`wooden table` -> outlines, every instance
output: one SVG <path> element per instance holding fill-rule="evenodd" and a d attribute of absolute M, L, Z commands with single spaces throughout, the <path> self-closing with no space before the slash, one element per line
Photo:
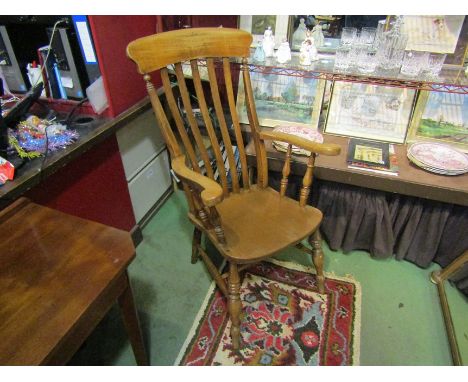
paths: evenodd
<path fill-rule="evenodd" d="M 406 156 L 406 145 L 395 145 L 400 171 L 398 176 L 385 175 L 352 169 L 348 168 L 346 160 L 349 138 L 329 135 L 324 135 L 324 143 L 336 143 L 342 147 L 341 155 L 332 157 L 324 156 L 318 156 L 315 162 L 314 176 L 319 179 L 343 183 L 373 189 L 412 196 L 449 203 L 468 206 L 468 174 L 457 176 L 444 176 L 430 173 L 410 163 Z M 276 151 L 268 140 L 266 144 L 269 169 L 275 171 L 281 171 L 285 155 L 286 154 Z M 291 173 L 303 175 L 306 167 L 307 158 L 302 156 L 293 156 L 291 166 Z M 247 159 L 250 166 L 256 166 L 256 159 L 253 141 L 251 140 L 246 148 Z"/>
<path fill-rule="evenodd" d="M 137 362 L 140 366 L 148 364 L 126 268 L 135 256 L 135 250 L 129 233 L 97 223 L 75 217 L 32 203 L 28 199 L 22 198 L 0 212 L 0 365 L 59 365 L 67 362 L 116 301 L 118 301 Z"/>

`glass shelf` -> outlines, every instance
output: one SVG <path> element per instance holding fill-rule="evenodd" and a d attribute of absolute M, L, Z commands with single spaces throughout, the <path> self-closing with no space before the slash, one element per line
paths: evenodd
<path fill-rule="evenodd" d="M 340 81 L 355 82 L 398 87 L 463 94 L 468 94 L 468 79 L 464 72 L 464 67 L 444 67 L 440 74 L 436 78 L 422 77 L 410 77 L 402 75 L 399 71 L 385 71 L 382 69 L 377 69 L 374 73 L 368 74 L 364 74 L 353 68 L 345 71 L 338 71 L 334 70 L 334 54 L 319 54 L 319 60 L 314 62 L 309 66 L 304 66 L 299 64 L 299 55 L 294 53 L 291 61 L 285 64 L 278 63 L 275 58 L 267 58 L 265 62 L 260 63 L 253 60 L 253 51 L 248 61 L 248 66 L 250 71 L 263 73 L 321 79 L 332 81 L 336 80 Z"/>

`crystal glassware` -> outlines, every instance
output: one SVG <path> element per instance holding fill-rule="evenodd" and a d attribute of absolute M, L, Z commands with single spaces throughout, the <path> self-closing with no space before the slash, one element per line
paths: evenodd
<path fill-rule="evenodd" d="M 434 53 L 429 53 L 427 60 L 427 64 L 425 68 L 425 70 L 429 75 L 434 76 L 438 76 L 443 66 L 444 62 L 446 58 L 446 54 Z"/>
<path fill-rule="evenodd" d="M 385 32 L 385 31 L 387 20 L 385 19 L 378 21 L 378 25 L 376 31 L 373 47 L 377 49 L 379 48 L 382 40 L 382 37 Z"/>
<path fill-rule="evenodd" d="M 376 36 L 376 32 L 377 28 L 371 27 L 362 27 L 359 35 L 358 42 L 360 44 L 368 45 L 372 45 L 374 42 Z"/>
<path fill-rule="evenodd" d="M 334 68 L 340 70 L 345 70 L 349 68 L 350 64 L 350 51 L 351 51 L 350 47 L 346 46 L 341 46 L 336 49 L 335 55 L 335 59 Z"/>
<path fill-rule="evenodd" d="M 376 50 L 371 46 L 364 45 L 357 48 L 356 66 L 360 72 L 368 74 L 374 72 L 377 66 L 377 59 Z"/>
<path fill-rule="evenodd" d="M 405 52 L 405 48 L 408 40 L 408 34 L 400 33 L 399 30 L 392 30 L 383 33 L 380 37 L 379 46 L 377 54 L 378 64 L 382 69 L 387 70 L 396 70 L 400 68 L 403 57 Z"/>
<path fill-rule="evenodd" d="M 425 69 L 427 66 L 428 57 L 429 53 L 428 52 L 412 51 L 406 51 L 402 63 L 400 72 L 404 75 L 413 77 L 419 75 L 421 71 Z"/>
<path fill-rule="evenodd" d="M 343 45 L 348 46 L 354 43 L 355 40 L 357 35 L 357 29 L 353 27 L 346 27 L 342 28 L 340 44 Z"/>

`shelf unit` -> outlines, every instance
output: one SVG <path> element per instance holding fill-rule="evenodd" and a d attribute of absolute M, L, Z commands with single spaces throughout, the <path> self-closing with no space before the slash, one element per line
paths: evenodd
<path fill-rule="evenodd" d="M 312 65 L 304 66 L 299 64 L 299 56 L 294 52 L 290 62 L 283 64 L 278 63 L 275 58 L 268 58 L 263 62 L 257 62 L 253 60 L 253 50 L 246 63 L 239 59 L 234 59 L 233 62 L 241 71 L 242 65 L 246 64 L 250 72 L 259 72 L 265 74 L 270 74 L 319 79 L 331 81 L 336 81 L 353 82 L 396 87 L 402 87 L 420 90 L 436 91 L 460 94 L 468 94 L 468 79 L 464 67 L 448 66 L 443 68 L 439 76 L 432 78 L 424 76 L 410 77 L 400 74 L 399 70 L 395 71 L 376 70 L 373 74 L 363 74 L 356 70 L 338 71 L 334 69 L 334 54 L 321 54 L 318 61 L 313 62 Z M 206 61 L 201 59 L 198 64 L 206 67 Z"/>
<path fill-rule="evenodd" d="M 378 70 L 374 73 L 365 75 L 354 70 L 342 71 L 334 71 L 334 55 L 322 55 L 320 59 L 311 65 L 306 67 L 299 64 L 299 57 L 295 55 L 289 63 L 285 64 L 279 64 L 273 59 L 269 58 L 265 62 L 261 63 L 254 62 L 251 56 L 246 63 L 251 72 L 260 72 L 266 74 L 273 74 L 337 81 L 365 83 L 385 86 L 402 87 L 420 90 L 438 91 L 461 94 L 468 94 L 468 79 L 464 72 L 464 68 L 450 67 L 444 68 L 437 78 L 419 77 L 408 77 L 396 72 Z"/>

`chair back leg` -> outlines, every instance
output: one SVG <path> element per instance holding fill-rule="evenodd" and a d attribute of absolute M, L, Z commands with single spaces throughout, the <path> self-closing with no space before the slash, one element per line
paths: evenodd
<path fill-rule="evenodd" d="M 201 244 L 202 231 L 197 227 L 194 227 L 193 237 L 192 242 L 192 252 L 191 263 L 194 264 L 198 261 L 200 255 L 198 249 Z"/>
<path fill-rule="evenodd" d="M 324 285 L 325 279 L 324 275 L 323 270 L 324 257 L 322 249 L 322 241 L 320 233 L 318 227 L 315 232 L 310 236 L 309 241 L 312 247 L 312 260 L 317 272 L 317 280 L 319 293 L 321 294 L 325 293 L 325 289 Z"/>

